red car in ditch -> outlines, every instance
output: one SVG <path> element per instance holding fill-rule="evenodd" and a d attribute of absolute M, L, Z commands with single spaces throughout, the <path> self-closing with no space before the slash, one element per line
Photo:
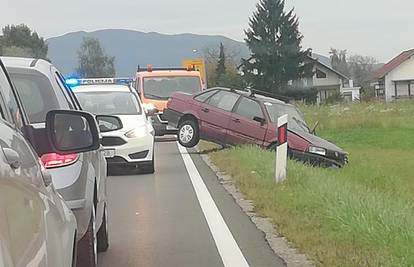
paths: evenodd
<path fill-rule="evenodd" d="M 178 129 L 178 142 L 185 147 L 193 147 L 197 145 L 200 139 L 211 141 L 223 145 L 255 144 L 265 148 L 274 148 L 277 143 L 277 118 L 285 114 L 289 114 L 288 131 L 289 157 L 317 165 L 342 167 L 347 161 L 347 153 L 337 146 L 315 135 L 313 130 L 308 127 L 301 112 L 294 106 L 276 99 L 253 93 L 249 90 L 247 91 L 224 88 L 214 88 L 194 95 L 178 92 L 170 97 L 164 113 L 170 125 Z"/>

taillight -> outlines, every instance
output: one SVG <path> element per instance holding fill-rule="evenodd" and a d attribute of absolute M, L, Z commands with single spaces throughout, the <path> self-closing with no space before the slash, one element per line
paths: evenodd
<path fill-rule="evenodd" d="M 52 168 L 66 166 L 71 164 L 77 161 L 78 157 L 78 155 L 76 154 L 72 154 L 62 155 L 55 153 L 49 153 L 41 156 L 41 159 L 40 157 L 42 163 L 45 168 Z"/>

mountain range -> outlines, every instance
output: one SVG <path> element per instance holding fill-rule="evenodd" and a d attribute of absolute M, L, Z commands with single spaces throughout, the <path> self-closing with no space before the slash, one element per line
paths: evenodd
<path fill-rule="evenodd" d="M 93 37 L 99 39 L 102 47 L 108 55 L 115 57 L 115 65 L 118 76 L 131 76 L 136 70 L 138 65 L 143 66 L 151 64 L 155 67 L 180 67 L 182 59 L 187 58 L 200 57 L 203 51 L 208 48 L 218 47 L 221 42 L 228 49 L 237 55 L 236 61 L 249 55 L 249 51 L 247 47 L 243 42 L 239 42 L 223 36 L 187 34 L 168 35 L 153 32 L 147 33 L 137 31 L 117 29 L 109 29 L 90 32 L 83 31 L 68 33 L 64 35 L 47 39 L 49 47 L 48 56 L 52 63 L 66 75 L 74 74 L 77 64 L 77 52 L 84 37 Z"/>
<path fill-rule="evenodd" d="M 115 66 L 118 77 L 123 76 L 127 77 L 134 74 L 138 65 L 145 67 L 147 64 L 151 64 L 155 67 L 177 67 L 181 66 L 181 61 L 185 58 L 201 57 L 204 50 L 211 48 L 218 48 L 220 43 L 223 43 L 224 47 L 235 55 L 235 60 L 240 62 L 240 59 L 249 57 L 250 52 L 245 43 L 230 39 L 224 36 L 214 35 L 180 34 L 171 35 L 152 32 L 146 33 L 138 31 L 119 29 L 106 29 L 90 32 L 81 31 L 68 33 L 64 35 L 47 39 L 49 47 L 48 58 L 67 76 L 74 75 L 77 64 L 77 52 L 84 37 L 93 37 L 99 39 L 101 45 L 107 54 L 115 57 Z M 313 57 L 317 58 L 326 65 L 330 65 L 330 58 L 315 53 Z"/>

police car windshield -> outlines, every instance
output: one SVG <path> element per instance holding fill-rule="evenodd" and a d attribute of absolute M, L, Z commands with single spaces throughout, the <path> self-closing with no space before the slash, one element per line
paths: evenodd
<path fill-rule="evenodd" d="M 160 100 L 167 100 L 175 92 L 179 91 L 191 94 L 201 91 L 200 79 L 196 76 L 166 76 L 164 77 L 148 77 L 144 78 L 144 82 L 143 87 L 144 96 L 149 99 Z"/>
<path fill-rule="evenodd" d="M 142 114 L 142 110 L 140 105 L 136 97 L 133 93 L 127 92 L 75 92 L 83 110 L 90 112 L 97 115 L 138 115 Z"/>
<path fill-rule="evenodd" d="M 277 122 L 278 118 L 282 116 L 287 114 L 288 116 L 288 128 L 294 130 L 299 130 L 307 132 L 311 132 L 305 121 L 302 114 L 293 106 L 284 104 L 280 104 L 268 102 L 265 102 L 264 104 L 269 114 L 270 118 L 272 122 Z"/>

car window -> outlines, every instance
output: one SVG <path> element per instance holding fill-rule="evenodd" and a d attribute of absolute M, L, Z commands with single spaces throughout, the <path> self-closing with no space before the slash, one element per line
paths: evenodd
<path fill-rule="evenodd" d="M 264 118 L 262 110 L 259 103 L 251 99 L 244 97 L 243 96 L 237 107 L 235 111 L 235 113 L 240 115 L 246 118 L 253 120 L 255 117 Z"/>
<path fill-rule="evenodd" d="M 209 99 L 208 104 L 227 111 L 231 111 L 233 108 L 239 97 L 239 95 L 231 92 L 224 91 L 220 91 L 214 95 Z"/>
<path fill-rule="evenodd" d="M 145 97 L 149 99 L 162 100 L 166 100 L 174 93 L 179 91 L 184 92 L 190 94 L 196 93 L 201 91 L 201 87 L 200 80 L 198 76 L 158 76 L 156 77 L 145 77 L 143 81 L 143 93 Z"/>
<path fill-rule="evenodd" d="M 209 91 L 201 94 L 195 97 L 194 99 L 200 102 L 204 102 L 211 96 L 217 92 L 217 90 L 211 90 L 213 91 Z"/>
<path fill-rule="evenodd" d="M 18 92 L 25 110 L 29 119 L 30 123 L 39 123 L 45 121 L 47 112 L 56 109 L 70 109 L 69 104 L 63 94 L 63 92 L 55 91 L 51 83 L 47 77 L 42 75 L 14 73 L 10 73 L 10 74 Z M 58 99 L 57 95 L 61 96 Z"/>
<path fill-rule="evenodd" d="M 74 109 L 74 107 L 76 104 L 75 100 L 71 94 L 70 96 L 69 89 L 65 84 L 60 75 L 56 72 L 55 73 L 55 78 L 57 83 L 61 89 L 63 94 L 64 94 L 66 100 L 71 109 Z"/>
<path fill-rule="evenodd" d="M 9 120 L 10 123 L 15 124 L 18 129 L 21 129 L 23 126 L 22 115 L 19 108 L 16 100 L 16 96 L 15 96 L 7 78 L 3 70 L 0 69 L 0 93 L 3 99 L 4 103 L 10 114 L 12 121 Z M 2 111 L 2 115 L 7 121 L 7 117 L 5 115 L 6 111 Z"/>

